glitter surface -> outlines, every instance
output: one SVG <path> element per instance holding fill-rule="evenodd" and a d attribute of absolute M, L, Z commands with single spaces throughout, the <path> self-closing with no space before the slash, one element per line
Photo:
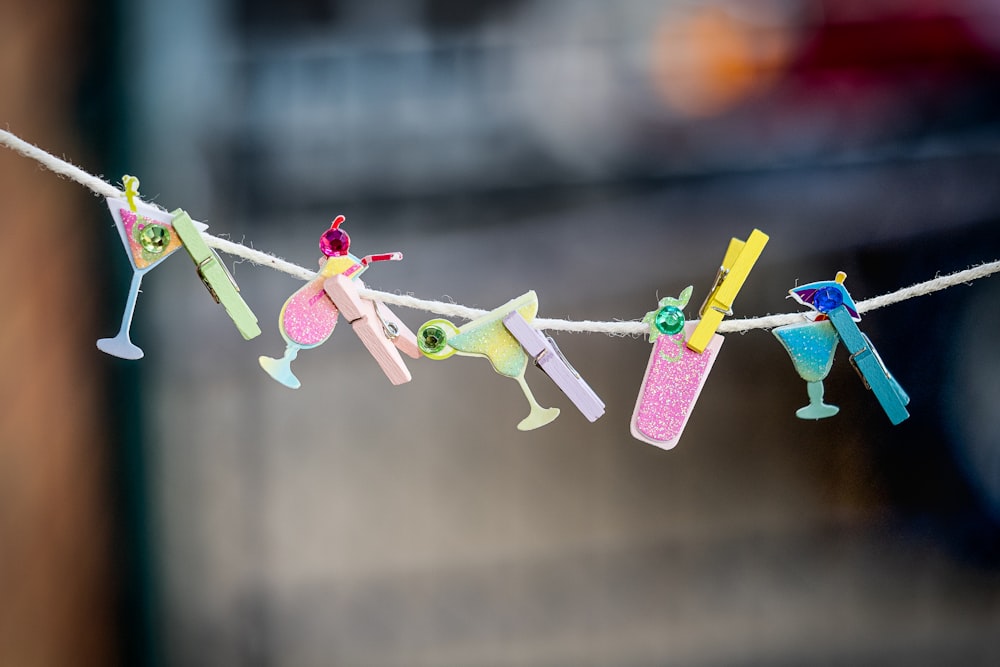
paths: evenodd
<path fill-rule="evenodd" d="M 279 317 L 281 333 L 286 340 L 303 348 L 314 347 L 324 342 L 332 333 L 337 322 L 338 310 L 332 301 L 327 296 L 324 290 L 325 277 L 320 276 L 295 292 L 285 303 Z"/>
<path fill-rule="evenodd" d="M 673 335 L 660 335 L 654 344 L 643 385 L 633 416 L 632 425 L 634 434 L 647 442 L 668 448 L 674 446 L 680 437 L 717 355 L 723 339 L 717 334 L 701 355 L 684 346 L 684 332 Z M 693 330 L 694 325 L 689 323 L 687 327 Z"/>
<path fill-rule="evenodd" d="M 120 209 L 122 223 L 125 230 L 133 263 L 136 269 L 145 269 L 165 258 L 182 246 L 180 239 L 171 226 L 164 222 L 151 220 L 126 208 Z M 142 242 L 143 232 L 149 227 L 162 227 L 166 233 L 166 244 L 155 248 L 156 252 L 151 252 L 145 248 Z"/>
<path fill-rule="evenodd" d="M 783 326 L 773 329 L 772 332 L 789 354 L 797 372 L 806 382 L 817 382 L 822 380 L 830 373 L 839 337 L 830 320 L 823 320 Z"/>
<path fill-rule="evenodd" d="M 356 278 L 360 276 L 365 268 L 360 264 L 360 260 L 349 253 L 344 255 L 335 257 L 330 257 L 324 264 L 320 272 L 323 277 L 331 277 L 335 275 L 342 274 Z"/>
<path fill-rule="evenodd" d="M 448 339 L 448 344 L 461 353 L 485 356 L 489 359 L 497 373 L 514 379 L 524 372 L 527 362 L 527 355 L 520 344 L 503 324 L 502 319 L 507 313 L 490 313 L 489 318 L 480 318 L 460 327 L 460 333 Z M 534 319 L 538 306 L 537 301 L 533 301 L 516 309 L 528 322 Z"/>

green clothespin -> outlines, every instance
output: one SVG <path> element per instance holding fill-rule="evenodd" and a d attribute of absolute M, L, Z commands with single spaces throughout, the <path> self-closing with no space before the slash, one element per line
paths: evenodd
<path fill-rule="evenodd" d="M 187 213 L 180 208 L 170 213 L 173 217 L 172 224 L 195 265 L 202 281 L 216 302 L 222 304 L 244 338 L 249 340 L 261 334 L 261 330 L 257 323 L 257 318 L 239 294 L 239 288 L 220 258 L 204 241 Z"/>

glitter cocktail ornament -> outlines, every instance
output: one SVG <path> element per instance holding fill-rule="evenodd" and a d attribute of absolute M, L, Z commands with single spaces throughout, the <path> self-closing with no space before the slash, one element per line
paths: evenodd
<path fill-rule="evenodd" d="M 649 339 L 654 345 L 632 417 L 631 432 L 638 439 L 665 449 L 672 449 L 679 440 L 721 347 L 724 338 L 716 333 L 724 317 L 733 314 L 733 303 L 768 241 L 769 237 L 755 228 L 745 241 L 733 237 L 730 241 L 712 287 L 699 312 L 700 321 L 687 323 L 683 311 L 691 296 L 692 288 L 688 287 L 676 298 L 661 299 L 657 310 L 647 313 L 643 320 L 649 327 Z"/>
<path fill-rule="evenodd" d="M 695 352 L 685 344 L 696 328 L 698 323 L 687 323 L 683 311 L 690 298 L 693 289 L 689 286 L 676 298 L 667 297 L 660 300 L 658 309 L 647 313 L 643 320 L 649 327 L 649 340 L 653 346 L 631 421 L 631 433 L 636 439 L 666 449 L 671 449 L 678 443 L 723 342 L 723 337 L 717 334 L 712 335 L 703 352 Z"/>
<path fill-rule="evenodd" d="M 909 401 L 909 397 L 885 366 L 870 340 L 856 327 L 861 318 L 856 304 L 844 285 L 846 273 L 839 271 L 833 281 L 819 281 L 793 288 L 789 293 L 792 298 L 814 310 L 813 321 L 779 327 L 772 331 L 788 352 L 798 373 L 807 383 L 810 404 L 796 411 L 796 415 L 803 419 L 818 419 L 835 415 L 840 409 L 823 402 L 824 390 L 823 381 L 831 369 L 838 343 L 842 341 L 851 355 L 850 359 L 866 386 L 873 391 L 893 424 L 898 424 L 909 416 L 905 407 Z"/>
<path fill-rule="evenodd" d="M 339 311 L 324 289 L 325 281 L 335 275 L 341 275 L 356 280 L 373 262 L 402 260 L 402 253 L 398 252 L 370 255 L 359 259 L 350 253 L 350 236 L 339 227 L 345 220 L 345 216 L 338 216 L 320 239 L 319 246 L 322 253 L 327 258 L 318 275 L 287 299 L 279 315 L 279 330 L 286 343 L 286 349 L 282 358 L 259 357 L 260 366 L 274 379 L 289 388 L 299 388 L 301 383 L 291 370 L 291 363 L 297 356 L 299 350 L 317 347 L 328 339 L 336 326 Z"/>
<path fill-rule="evenodd" d="M 795 370 L 806 383 L 810 403 L 796 411 L 796 416 L 802 419 L 816 420 L 836 415 L 839 411 L 839 407 L 824 403 L 825 391 L 823 381 L 831 370 L 839 338 L 831 323 L 825 319 L 821 321 L 798 323 L 775 328 L 772 332 L 791 357 Z"/>
<path fill-rule="evenodd" d="M 144 355 L 143 350 L 130 341 L 130 328 L 142 279 L 145 274 L 182 246 L 181 240 L 171 224 L 173 215 L 137 201 L 139 181 L 136 177 L 125 175 L 123 181 L 126 199 L 108 198 L 107 202 L 133 273 L 119 332 L 112 338 L 104 338 L 97 341 L 97 348 L 108 354 L 130 360 L 141 359 Z M 199 232 L 208 228 L 202 223 L 192 223 Z"/>
<path fill-rule="evenodd" d="M 556 408 L 542 408 L 535 399 L 524 377 L 529 358 L 522 346 L 504 325 L 503 318 L 511 312 L 516 310 L 529 324 L 534 318 L 538 309 L 537 296 L 533 290 L 458 328 L 448 320 L 437 319 L 426 322 L 417 332 L 417 343 L 422 353 L 432 359 L 445 359 L 455 354 L 466 356 L 478 356 L 487 358 L 497 373 L 517 381 L 529 403 L 530 413 L 516 426 L 520 430 L 532 430 L 552 422 L 561 412 Z"/>

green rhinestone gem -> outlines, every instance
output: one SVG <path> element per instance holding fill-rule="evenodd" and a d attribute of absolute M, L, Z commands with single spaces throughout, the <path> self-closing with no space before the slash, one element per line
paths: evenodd
<path fill-rule="evenodd" d="M 445 349 L 447 336 L 443 329 L 437 326 L 429 326 L 421 332 L 420 347 L 424 352 L 433 353 L 437 353 Z"/>
<path fill-rule="evenodd" d="M 146 226 L 138 233 L 137 238 L 138 242 L 146 252 L 153 254 L 160 254 L 166 250 L 170 242 L 171 237 L 170 232 L 165 226 L 157 224 L 151 224 Z"/>
<path fill-rule="evenodd" d="M 672 335 L 680 332 L 684 329 L 685 319 L 682 310 L 674 306 L 666 306 L 658 311 L 654 319 L 654 323 L 658 331 L 664 334 Z"/>

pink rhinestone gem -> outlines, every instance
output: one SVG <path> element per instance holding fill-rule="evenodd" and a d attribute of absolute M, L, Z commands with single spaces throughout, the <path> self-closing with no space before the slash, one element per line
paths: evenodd
<path fill-rule="evenodd" d="M 336 257 L 344 255 L 348 253 L 350 245 L 350 237 L 346 232 L 339 229 L 328 229 L 321 237 L 319 244 L 320 249 L 323 254 L 328 257 Z"/>

